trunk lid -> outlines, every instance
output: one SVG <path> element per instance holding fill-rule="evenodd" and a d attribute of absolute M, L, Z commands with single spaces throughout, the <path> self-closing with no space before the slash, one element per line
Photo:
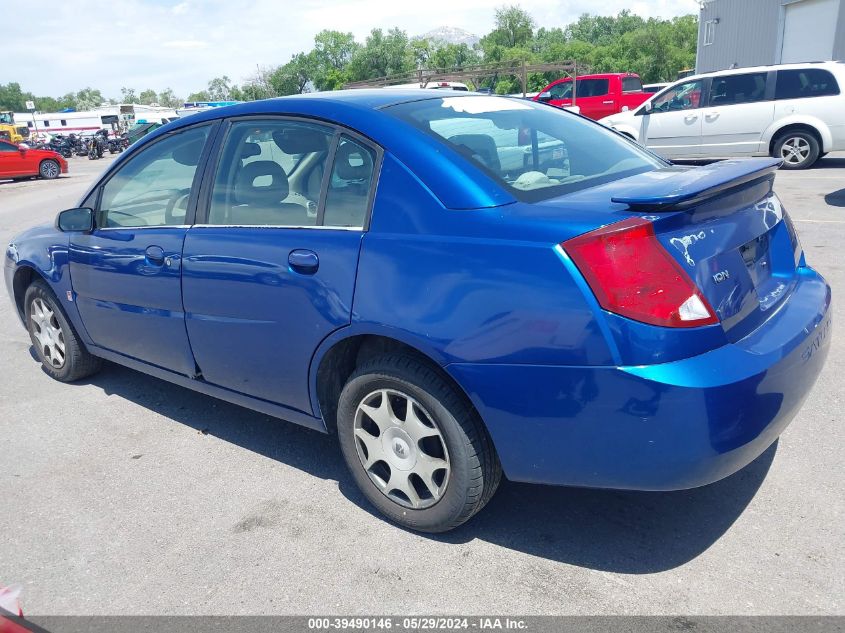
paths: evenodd
<path fill-rule="evenodd" d="M 762 158 L 723 161 L 700 167 L 671 167 L 644 173 L 541 203 L 537 214 L 547 219 L 554 207 L 573 213 L 574 227 L 586 227 L 589 210 L 596 227 L 635 217 L 645 218 L 652 223 L 656 238 L 692 280 L 715 311 L 729 341 L 739 340 L 763 324 L 794 290 L 801 251 L 789 218 L 772 188 L 779 160 Z M 595 212 L 603 199 L 607 212 Z"/>

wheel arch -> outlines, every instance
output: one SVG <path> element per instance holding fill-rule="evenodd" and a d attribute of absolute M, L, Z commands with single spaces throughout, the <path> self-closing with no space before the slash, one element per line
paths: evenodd
<path fill-rule="evenodd" d="M 13 301 L 18 313 L 18 315 L 23 323 L 25 320 L 25 311 L 24 300 L 27 289 L 35 279 L 40 279 L 50 284 L 45 276 L 33 266 L 27 265 L 21 265 L 15 270 L 12 281 L 12 287 Z"/>
<path fill-rule="evenodd" d="M 479 412 L 465 390 L 445 368 L 444 357 L 428 346 L 402 336 L 398 333 L 374 329 L 358 330 L 347 328 L 325 340 L 312 359 L 310 375 L 310 388 L 312 405 L 315 415 L 322 418 L 330 434 L 336 432 L 336 410 L 338 398 L 348 378 L 362 362 L 374 356 L 389 353 L 397 353 L 409 356 L 426 365 L 450 385 L 483 422 Z"/>
<path fill-rule="evenodd" d="M 790 119 L 777 122 L 764 136 L 767 141 L 769 156 L 773 153 L 775 144 L 780 137 L 787 133 L 801 131 L 814 135 L 819 143 L 820 148 L 820 152 L 827 152 L 832 145 L 832 136 L 828 128 L 823 122 L 816 120 L 802 118 L 800 119 Z"/>

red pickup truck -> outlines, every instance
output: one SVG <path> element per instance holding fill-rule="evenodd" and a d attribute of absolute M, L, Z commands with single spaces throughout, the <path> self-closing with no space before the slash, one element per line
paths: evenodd
<path fill-rule="evenodd" d="M 633 73 L 603 73 L 605 74 L 578 75 L 576 83 L 575 105 L 579 108 L 581 114 L 595 120 L 623 111 L 633 109 L 654 95 L 644 92 L 640 77 Z M 572 77 L 567 77 L 552 82 L 534 97 L 534 101 L 543 101 L 559 107 L 572 106 Z"/>

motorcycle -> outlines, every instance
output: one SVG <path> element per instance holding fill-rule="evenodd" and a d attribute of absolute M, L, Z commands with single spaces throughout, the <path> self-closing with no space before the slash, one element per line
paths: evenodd
<path fill-rule="evenodd" d="M 55 135 L 50 141 L 47 148 L 56 152 L 65 158 L 70 158 L 73 154 L 73 150 L 70 142 L 67 137 L 60 135 Z"/>
<path fill-rule="evenodd" d="M 105 151 L 108 145 L 107 138 L 107 134 L 102 131 L 98 131 L 91 137 L 89 146 L 88 157 L 91 160 L 95 160 L 103 157 Z"/>
<path fill-rule="evenodd" d="M 108 139 L 108 149 L 111 154 L 122 153 L 129 145 L 128 136 L 125 133 L 120 136 L 118 136 Z"/>

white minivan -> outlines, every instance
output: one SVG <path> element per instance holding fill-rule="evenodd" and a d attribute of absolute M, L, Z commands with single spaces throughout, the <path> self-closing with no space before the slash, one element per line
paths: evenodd
<path fill-rule="evenodd" d="M 604 117 L 600 122 L 634 139 L 667 159 L 703 159 L 745 156 L 773 156 L 783 159 L 785 169 L 801 169 L 809 167 L 828 152 L 845 149 L 845 62 L 815 62 L 735 69 L 687 77 L 669 86 L 633 110 Z"/>

